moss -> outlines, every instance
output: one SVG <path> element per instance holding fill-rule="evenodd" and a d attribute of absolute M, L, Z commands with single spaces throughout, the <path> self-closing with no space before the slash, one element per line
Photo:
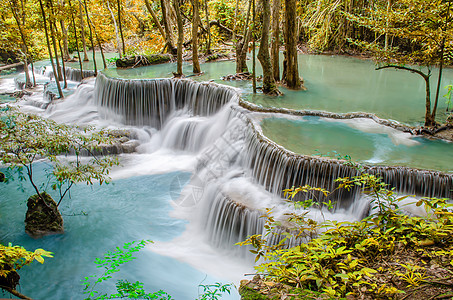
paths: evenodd
<path fill-rule="evenodd" d="M 45 235 L 59 233 L 63 233 L 63 220 L 55 202 L 49 194 L 45 193 L 41 193 L 41 197 L 34 195 L 29 198 L 27 204 L 28 209 L 26 214 L 25 223 L 25 230 L 31 237 L 39 237 Z"/>
<path fill-rule="evenodd" d="M 241 296 L 241 300 L 269 300 L 270 298 L 261 294 L 260 292 L 253 289 L 247 286 L 242 286 L 239 290 L 239 292 Z"/>
<path fill-rule="evenodd" d="M 167 54 L 153 54 L 151 55 L 147 55 L 145 56 L 141 55 L 124 57 L 116 60 L 116 66 L 119 68 L 128 68 L 144 66 L 165 63 L 171 61 L 172 57 L 171 55 Z"/>

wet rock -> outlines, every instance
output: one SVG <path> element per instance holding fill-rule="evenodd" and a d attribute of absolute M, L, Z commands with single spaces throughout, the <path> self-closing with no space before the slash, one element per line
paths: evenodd
<path fill-rule="evenodd" d="M 131 68 L 151 65 L 165 63 L 171 61 L 172 57 L 171 55 L 167 54 L 154 54 L 150 55 L 144 55 L 130 56 L 126 57 L 116 60 L 116 66 L 119 68 Z"/>
<path fill-rule="evenodd" d="M 38 195 L 34 195 L 29 198 L 27 204 L 28 209 L 26 214 L 25 223 L 25 229 L 26 233 L 33 237 L 40 237 L 45 235 L 63 233 L 64 231 L 63 224 L 63 220 L 55 202 L 49 194 L 42 192 L 40 198 Z"/>

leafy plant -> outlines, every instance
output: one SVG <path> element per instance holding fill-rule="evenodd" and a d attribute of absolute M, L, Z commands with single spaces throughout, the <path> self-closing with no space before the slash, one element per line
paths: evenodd
<path fill-rule="evenodd" d="M 19 277 L 13 280 L 14 275 L 13 274 L 21 269 L 21 268 L 30 264 L 35 260 L 42 264 L 44 263 L 44 257 L 53 257 L 53 253 L 42 249 L 37 249 L 34 251 L 27 251 L 24 247 L 20 246 L 14 246 L 10 243 L 6 246 L 0 243 L 0 288 L 5 290 L 16 296 L 23 298 L 24 295 L 21 294 L 15 290 L 15 285 L 19 282 Z"/>
<path fill-rule="evenodd" d="M 153 241 L 143 240 L 138 242 L 134 241 L 129 243 L 125 243 L 122 248 L 118 247 L 113 251 L 108 251 L 103 258 L 98 258 L 94 261 L 98 268 L 104 268 L 104 273 L 101 275 L 93 275 L 86 277 L 82 280 L 82 285 L 84 285 L 84 294 L 88 295 L 84 300 L 105 299 L 158 299 L 172 299 L 170 295 L 163 291 L 160 291 L 152 293 L 146 293 L 141 282 L 137 281 L 133 283 L 123 279 L 117 281 L 116 286 L 117 292 L 112 294 L 103 293 L 103 294 L 96 290 L 96 287 L 100 284 L 112 278 L 113 274 L 120 272 L 120 266 L 125 263 L 137 258 L 132 255 Z"/>
<path fill-rule="evenodd" d="M 203 290 L 203 294 L 200 295 L 198 299 L 201 300 L 216 300 L 221 299 L 221 295 L 225 293 L 226 293 L 230 294 L 231 288 L 234 286 L 231 284 L 223 284 L 218 282 L 214 284 L 203 285 L 199 285 Z"/>
<path fill-rule="evenodd" d="M 447 106 L 446 110 L 448 113 L 449 109 L 449 106 L 452 105 L 452 97 L 453 85 L 447 85 L 445 88 L 447 89 L 447 93 L 442 97 L 446 98 L 446 102 L 445 102 Z"/>
<path fill-rule="evenodd" d="M 427 217 L 411 217 L 401 212 L 401 201 L 406 197 L 400 197 L 377 176 L 369 174 L 363 174 L 356 176 L 337 179 L 339 189 L 361 188 L 363 193 L 370 194 L 372 213 L 361 221 L 351 222 L 324 221 L 319 223 L 307 217 L 307 212 L 287 214 L 287 220 L 276 220 L 272 215 L 272 210 L 267 208 L 265 234 L 251 236 L 239 245 L 252 245 L 255 249 L 251 251 L 256 255 L 256 260 L 262 259 L 262 263 L 255 268 L 269 280 L 283 283 L 297 289 L 320 293 L 330 298 L 357 296 L 366 293 L 373 297 L 391 297 L 404 291 L 390 283 L 383 284 L 375 278 L 390 272 L 408 287 L 416 287 L 426 281 L 430 276 L 424 271 L 423 266 L 400 263 L 395 266 L 402 266 L 398 269 L 377 267 L 376 261 L 392 256 L 397 250 L 422 251 L 423 255 L 437 260 L 441 259 L 444 268 L 450 268 L 452 262 L 449 249 L 453 249 L 453 215 L 451 211 L 452 206 L 447 199 L 423 198 L 417 201 L 416 205 L 425 207 Z M 293 199 L 299 192 L 308 193 L 320 190 L 307 186 L 285 190 L 286 195 Z M 315 198 L 298 203 L 303 208 L 320 207 Z M 282 237 L 274 244 L 269 243 L 269 235 L 278 234 Z M 446 250 L 429 250 L 425 248 L 434 245 Z M 322 191 L 327 197 L 330 192 Z M 401 273 L 401 267 L 407 271 Z"/>

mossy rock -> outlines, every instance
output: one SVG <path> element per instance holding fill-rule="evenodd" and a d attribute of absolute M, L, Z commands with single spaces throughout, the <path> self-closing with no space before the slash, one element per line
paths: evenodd
<path fill-rule="evenodd" d="M 5 182 L 6 179 L 4 173 L 0 172 L 0 182 Z"/>
<path fill-rule="evenodd" d="M 116 66 L 119 68 L 128 68 L 144 66 L 165 63 L 171 61 L 172 57 L 171 55 L 167 54 L 153 54 L 151 55 L 141 55 L 124 57 L 116 60 Z"/>
<path fill-rule="evenodd" d="M 239 293 L 241 296 L 241 300 L 269 300 L 270 298 L 266 296 L 261 294 L 259 291 L 255 290 L 254 289 L 247 286 L 243 286 L 239 288 Z"/>
<path fill-rule="evenodd" d="M 34 195 L 29 198 L 27 204 L 28 209 L 26 214 L 25 223 L 25 229 L 26 233 L 33 237 L 40 237 L 45 235 L 63 233 L 64 231 L 63 224 L 63 220 L 55 202 L 49 194 L 42 192 L 40 198 L 38 195 Z"/>

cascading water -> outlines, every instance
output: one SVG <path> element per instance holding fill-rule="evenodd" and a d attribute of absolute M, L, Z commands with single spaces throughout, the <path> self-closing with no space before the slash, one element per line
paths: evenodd
<path fill-rule="evenodd" d="M 247 249 L 232 246 L 249 235 L 263 233 L 263 220 L 264 208 L 275 207 L 273 211 L 278 217 L 294 210 L 291 205 L 282 200 L 281 189 L 306 184 L 331 190 L 335 188 L 335 178 L 357 175 L 358 171 L 336 160 L 319 158 L 295 154 L 274 143 L 264 135 L 249 111 L 237 105 L 240 96 L 235 89 L 211 83 L 199 83 L 188 80 L 162 79 L 150 80 L 128 80 L 109 78 L 101 73 L 95 79 L 84 80 L 73 95 L 64 101 L 51 103 L 43 114 L 60 122 L 84 124 L 124 128 L 135 132 L 140 142 L 137 153 L 120 156 L 129 165 L 113 173 L 113 179 L 147 174 L 156 165 L 170 165 L 158 171 L 164 173 L 174 169 L 193 172 L 190 183 L 184 186 L 183 192 L 172 199 L 173 208 L 172 215 L 189 220 L 185 233 L 174 242 L 158 242 L 152 246 L 158 253 L 191 260 L 177 251 L 192 249 L 195 257 L 202 243 L 199 239 L 192 240 L 194 236 L 200 235 L 214 247 L 212 258 L 214 269 L 224 270 L 227 266 L 218 267 L 218 252 L 245 256 Z M 452 198 L 452 175 L 406 168 L 388 167 L 367 167 L 366 171 L 380 175 L 399 192 L 411 194 Z M 339 203 L 334 212 L 325 212 L 325 218 L 352 221 L 362 218 L 369 211 L 368 200 L 360 195 L 358 189 L 351 192 L 337 191 L 333 196 Z M 188 178 L 176 177 L 169 185 L 177 185 Z M 205 256 L 192 264 L 207 265 Z M 309 212 L 313 218 L 321 218 L 316 210 Z"/>

